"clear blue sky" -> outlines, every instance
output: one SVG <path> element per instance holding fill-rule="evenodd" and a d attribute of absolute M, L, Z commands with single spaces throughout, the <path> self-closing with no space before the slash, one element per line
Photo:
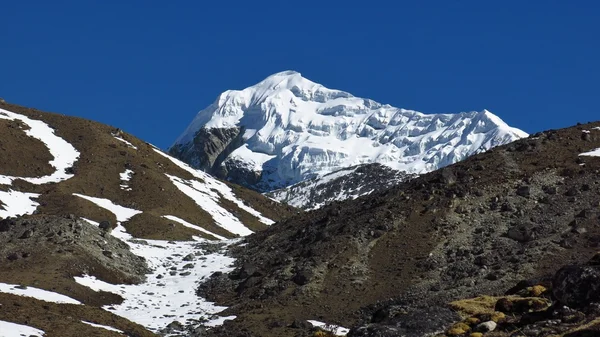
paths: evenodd
<path fill-rule="evenodd" d="M 278 71 L 296 70 L 315 82 L 384 103 L 428 113 L 491 110 L 513 126 L 532 132 L 600 119 L 597 108 L 600 95 L 600 2 L 591 0 L 471 1 L 311 1 L 156 1 L 148 0 L 60 1 L 4 1 L 0 7 L 0 96 L 13 103 L 95 120 L 119 127 L 162 148 L 170 146 L 199 110 L 211 104 L 222 90 L 245 88 Z"/>

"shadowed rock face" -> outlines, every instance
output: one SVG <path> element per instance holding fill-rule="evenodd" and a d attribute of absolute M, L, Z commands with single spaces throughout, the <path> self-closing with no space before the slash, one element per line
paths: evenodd
<path fill-rule="evenodd" d="M 223 160 L 234 150 L 242 145 L 241 128 L 215 128 L 209 129 L 201 128 L 195 135 L 192 142 L 185 144 L 177 144 L 168 150 L 170 154 L 188 163 L 195 168 L 200 169 L 215 175 L 222 177 L 228 174 L 219 168 Z"/>

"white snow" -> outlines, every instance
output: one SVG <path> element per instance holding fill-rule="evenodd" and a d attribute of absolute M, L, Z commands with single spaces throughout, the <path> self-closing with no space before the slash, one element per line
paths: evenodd
<path fill-rule="evenodd" d="M 123 334 L 125 333 L 121 330 L 108 326 L 94 323 L 86 321 L 81 321 L 82 323 L 95 327 L 100 328 L 119 333 Z"/>
<path fill-rule="evenodd" d="M 118 205 L 107 199 L 92 197 L 76 193 L 72 193 L 74 195 L 87 200 L 94 203 L 100 207 L 104 208 L 114 213 L 116 217 L 118 222 L 123 222 L 127 221 L 132 217 L 143 212 Z"/>
<path fill-rule="evenodd" d="M 67 296 L 53 292 L 33 287 L 28 286 L 23 288 L 17 285 L 4 283 L 0 283 L 0 293 L 6 293 L 20 296 L 29 297 L 48 302 L 72 304 L 81 304 L 80 302 Z"/>
<path fill-rule="evenodd" d="M 120 178 L 121 182 L 120 187 L 122 190 L 131 191 L 132 189 L 130 188 L 128 183 L 131 179 L 134 173 L 135 172 L 129 169 L 127 169 L 122 173 L 120 173 Z"/>
<path fill-rule="evenodd" d="M 0 191 L 0 218 L 5 218 L 28 214 L 32 214 L 40 204 L 30 199 L 39 197 L 39 194 L 31 193 L 20 192 L 18 191 L 10 190 L 8 191 Z"/>
<path fill-rule="evenodd" d="M 308 322 L 314 326 L 330 332 L 337 336 L 346 336 L 349 331 L 349 329 L 335 325 L 329 324 L 322 322 L 314 320 L 308 320 Z"/>
<path fill-rule="evenodd" d="M 122 138 L 116 136 L 112 136 L 116 139 L 126 144 L 130 147 L 136 150 L 138 149 L 138 148 L 128 141 Z"/>
<path fill-rule="evenodd" d="M 137 241 L 126 241 L 132 252 L 137 255 L 145 258 L 152 270 L 145 283 L 137 285 L 114 285 L 99 280 L 92 276 L 74 277 L 77 282 L 96 291 L 106 291 L 121 295 L 124 299 L 123 303 L 119 305 L 105 306 L 104 309 L 142 325 L 149 329 L 156 331 L 164 328 L 174 320 L 191 323 L 201 318 L 209 324 L 218 325 L 225 319 L 232 319 L 236 317 L 219 317 L 214 315 L 225 309 L 196 296 L 195 292 L 199 282 L 217 271 L 228 272 L 232 270 L 233 259 L 221 253 L 206 254 L 200 244 L 207 241 L 198 238 L 196 242 L 171 242 L 155 240 L 142 240 L 148 243 L 144 244 Z M 193 253 L 195 261 L 184 261 L 183 257 Z"/>
<path fill-rule="evenodd" d="M 54 159 L 48 163 L 55 168 L 55 172 L 50 175 L 39 177 L 18 177 L 14 176 L 0 175 L 0 184 L 11 184 L 14 179 L 21 179 L 34 184 L 56 183 L 73 177 L 73 174 L 67 174 L 65 170 L 70 167 L 72 167 L 79 157 L 79 152 L 69 143 L 54 134 L 54 130 L 45 123 L 39 120 L 31 119 L 23 115 L 11 112 L 0 108 L 0 119 L 19 120 L 29 126 L 29 129 L 24 131 L 27 135 L 43 142 L 48 148 Z"/>
<path fill-rule="evenodd" d="M 194 180 L 187 180 L 167 174 L 167 175 L 174 185 L 182 192 L 188 196 L 198 204 L 198 206 L 211 215 L 217 225 L 236 235 L 245 236 L 252 233 L 238 218 L 219 204 L 220 195 L 213 190 L 205 183 Z"/>
<path fill-rule="evenodd" d="M 222 197 L 236 204 L 241 209 L 256 217 L 259 221 L 267 225 L 272 225 L 274 221 L 263 216 L 262 214 L 251 207 L 246 205 L 243 201 L 236 197 L 232 190 L 226 184 L 199 170 L 194 169 L 185 163 L 155 148 L 154 150 L 159 154 L 169 159 L 176 165 L 190 173 L 196 178 L 202 180 L 203 187 L 200 187 L 200 191 L 207 193 L 217 201 Z M 176 177 L 179 181 L 190 184 L 190 181 Z M 167 175 L 173 182 L 172 176 Z M 204 205 L 199 203 L 200 207 Z M 195 186 L 199 187 L 196 183 Z"/>
<path fill-rule="evenodd" d="M 116 305 L 107 305 L 104 309 L 135 322 L 155 331 L 162 329 L 175 320 L 185 323 L 195 324 L 200 319 L 209 326 L 220 325 L 224 320 L 236 318 L 214 316 L 219 312 L 226 309 L 196 296 L 195 292 L 199 282 L 217 271 L 228 272 L 232 270 L 233 259 L 221 253 L 206 253 L 202 245 L 216 242 L 194 237 L 195 241 L 178 242 L 158 240 L 135 240 L 120 223 L 141 212 L 114 204 L 110 200 L 75 194 L 100 206 L 114 213 L 118 222 L 110 234 L 126 243 L 132 253 L 144 258 L 152 270 L 145 282 L 136 285 L 110 284 L 91 276 L 75 277 L 75 281 L 96 291 L 106 291 L 121 295 L 124 299 L 123 303 Z M 164 216 L 175 221 L 186 221 L 172 216 Z M 193 256 L 193 261 L 185 261 L 184 257 L 189 255 Z M 94 221 L 83 219 L 94 225 L 99 225 Z M 231 240 L 223 244 L 236 242 Z"/>
<path fill-rule="evenodd" d="M 591 151 L 579 154 L 579 156 L 591 156 L 600 157 L 600 148 L 598 148 Z"/>
<path fill-rule="evenodd" d="M 594 127 L 591 129 L 596 130 L 600 130 L 600 127 Z"/>
<path fill-rule="evenodd" d="M 43 337 L 45 333 L 44 331 L 31 327 L 10 322 L 0 320 L 0 337 Z"/>
<path fill-rule="evenodd" d="M 197 230 L 212 236 L 219 240 L 227 240 L 227 238 L 211 232 L 199 226 L 190 223 L 182 219 L 172 215 L 166 215 L 162 217 L 174 221 L 183 225 L 183 226 Z"/>
<path fill-rule="evenodd" d="M 470 155 L 528 136 L 525 132 L 511 127 L 487 110 L 454 114 L 424 114 L 416 111 L 397 108 L 370 100 L 356 97 L 346 92 L 326 88 L 303 77 L 298 72 L 286 71 L 271 76 L 259 83 L 243 90 L 230 90 L 221 94 L 213 104 L 198 113 L 191 123 L 174 144 L 184 151 L 193 148 L 193 139 L 199 129 L 245 127 L 243 138 L 246 144 L 231 153 L 222 165 L 231 164 L 262 172 L 262 182 L 266 191 L 291 185 L 303 180 L 360 164 L 377 162 L 408 173 L 423 173 L 454 163 Z"/>
<path fill-rule="evenodd" d="M 260 172 L 263 170 L 263 166 L 269 161 L 277 157 L 274 155 L 270 155 L 262 153 L 258 153 L 254 152 L 249 149 L 247 144 L 245 144 L 233 151 L 228 157 L 230 161 L 234 161 L 238 162 L 242 166 L 247 168 L 252 171 L 256 172 Z"/>

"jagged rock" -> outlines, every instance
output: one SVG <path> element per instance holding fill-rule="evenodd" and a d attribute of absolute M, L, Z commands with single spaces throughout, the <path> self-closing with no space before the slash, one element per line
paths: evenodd
<path fill-rule="evenodd" d="M 15 222 L 13 219 L 7 218 L 8 219 L 4 219 L 0 220 L 0 232 L 6 232 L 10 230 L 12 226 L 16 225 L 15 224 Z"/>
<path fill-rule="evenodd" d="M 414 308 L 400 314 L 387 318 L 379 323 L 368 324 L 356 327 L 351 329 L 347 336 L 350 337 L 393 337 L 397 336 L 410 337 L 421 337 L 431 335 L 443 330 L 449 325 L 458 320 L 459 316 L 451 310 L 443 307 L 434 306 L 426 308 Z"/>
<path fill-rule="evenodd" d="M 189 254 L 183 258 L 183 261 L 194 261 L 195 257 L 193 254 Z"/>
<path fill-rule="evenodd" d="M 243 142 L 242 138 L 243 132 L 242 128 L 212 128 L 210 129 L 202 128 L 197 131 L 192 141 L 185 144 L 177 144 L 168 150 L 170 154 L 183 160 L 200 169 L 208 171 L 214 174 L 219 173 L 223 177 L 223 172 L 217 172 L 222 162 L 232 151 L 241 146 Z"/>
<path fill-rule="evenodd" d="M 579 308 L 584 307 L 592 303 L 600 301 L 600 267 L 596 266 L 588 266 L 584 265 L 580 266 L 575 265 L 571 265 L 562 268 L 556 273 L 553 282 L 553 296 L 562 304 L 574 308 Z"/>
<path fill-rule="evenodd" d="M 260 276 L 260 272 L 259 272 L 257 267 L 254 265 L 250 263 L 244 263 L 239 271 L 239 278 L 244 279 L 254 276 Z"/>
<path fill-rule="evenodd" d="M 104 220 L 99 223 L 99 228 L 105 231 L 110 231 L 112 229 L 112 225 L 111 225 L 110 221 Z"/>
<path fill-rule="evenodd" d="M 582 132 L 581 135 L 581 139 L 584 141 L 591 141 L 591 137 L 592 138 L 590 133 L 588 132 Z"/>
<path fill-rule="evenodd" d="M 241 293 L 245 291 L 245 290 L 253 287 L 261 283 L 262 278 L 258 276 L 254 276 L 248 278 L 243 282 L 236 288 L 236 292 Z"/>
<path fill-rule="evenodd" d="M 298 285 L 304 285 L 310 282 L 310 281 L 313 276 L 313 275 L 312 271 L 308 270 L 302 270 L 298 272 L 297 272 L 292 279 L 292 281 Z"/>
<path fill-rule="evenodd" d="M 516 241 L 521 242 L 527 242 L 532 240 L 535 238 L 535 234 L 530 225 L 526 224 L 522 224 L 511 227 L 508 232 L 508 237 Z"/>
<path fill-rule="evenodd" d="M 495 311 L 503 312 L 504 313 L 508 313 L 512 312 L 513 304 L 509 299 L 505 298 L 501 298 L 496 302 L 495 307 Z"/>
<path fill-rule="evenodd" d="M 516 194 L 523 197 L 529 197 L 531 193 L 531 189 L 530 186 L 526 185 L 522 185 L 524 186 L 521 186 L 517 189 Z"/>
<path fill-rule="evenodd" d="M 550 195 L 554 195 L 557 194 L 558 190 L 559 189 L 555 186 L 544 186 L 543 189 L 544 192 Z"/>
<path fill-rule="evenodd" d="M 577 196 L 579 194 L 579 190 L 575 187 L 571 187 L 566 191 L 565 195 L 571 197 Z"/>
<path fill-rule="evenodd" d="M 23 232 L 23 234 L 18 238 L 23 239 L 27 239 L 32 237 L 33 235 L 33 231 L 32 229 L 28 229 Z"/>

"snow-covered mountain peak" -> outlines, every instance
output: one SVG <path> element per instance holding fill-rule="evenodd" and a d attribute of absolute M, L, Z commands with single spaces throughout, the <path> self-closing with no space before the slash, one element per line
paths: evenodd
<path fill-rule="evenodd" d="M 499 118 L 487 110 L 447 114 L 426 114 L 416 111 L 399 108 L 358 97 L 346 92 L 327 88 L 303 77 L 298 72 L 284 71 L 270 76 L 255 85 L 242 90 L 229 90 L 220 95 L 214 103 L 199 113 L 169 151 L 195 167 L 207 170 L 242 184 L 262 190 L 279 188 L 350 166 L 369 163 L 380 163 L 408 173 L 421 173 L 454 163 L 470 155 L 527 136 L 524 132 L 510 127 Z"/>

